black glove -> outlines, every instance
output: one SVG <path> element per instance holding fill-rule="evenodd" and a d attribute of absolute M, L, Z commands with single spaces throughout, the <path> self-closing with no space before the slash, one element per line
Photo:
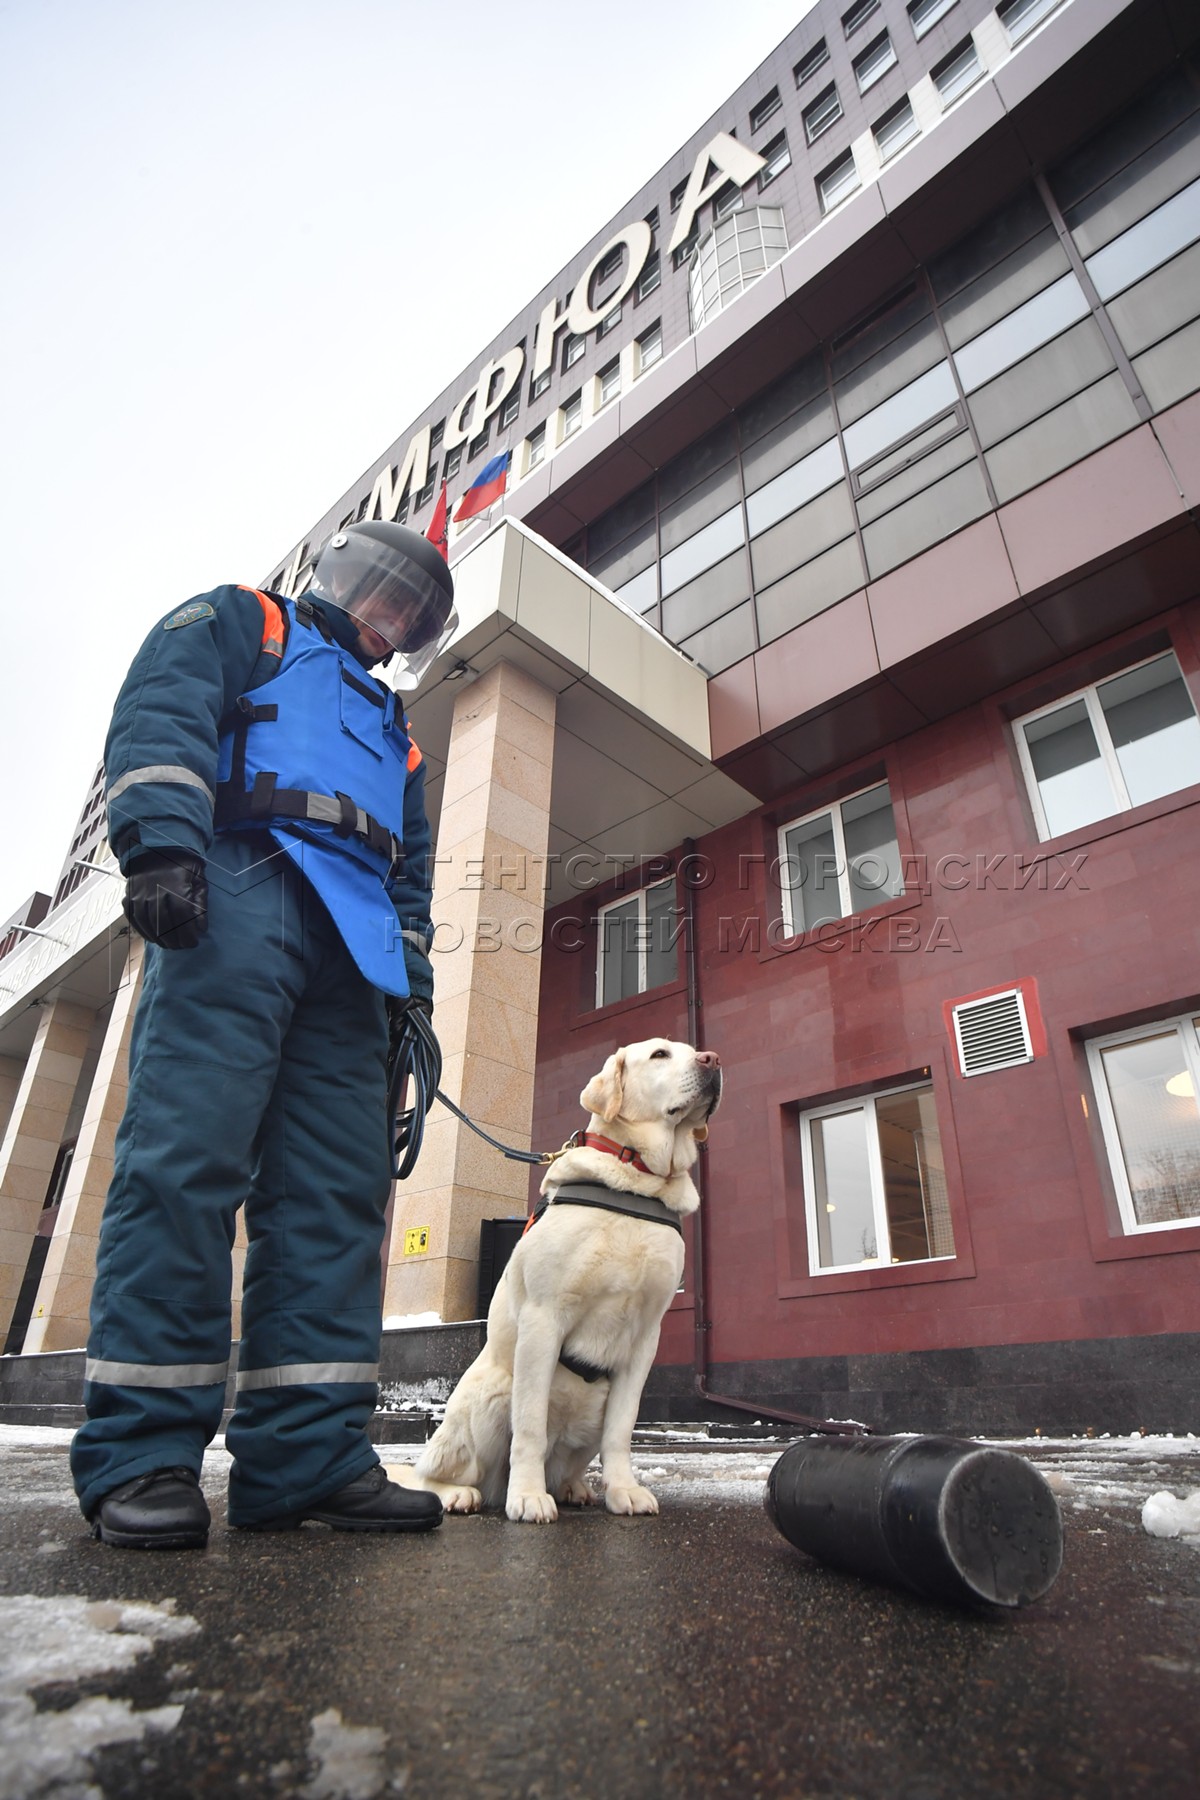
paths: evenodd
<path fill-rule="evenodd" d="M 207 931 L 208 888 L 203 858 L 193 852 L 179 850 L 165 851 L 142 851 L 128 871 L 123 911 L 133 928 L 146 940 L 167 949 L 191 949 Z"/>

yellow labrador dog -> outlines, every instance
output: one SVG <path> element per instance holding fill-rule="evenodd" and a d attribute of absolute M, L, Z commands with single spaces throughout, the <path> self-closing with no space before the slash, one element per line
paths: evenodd
<path fill-rule="evenodd" d="M 590 1124 L 551 1165 L 542 1184 L 543 1204 L 514 1251 L 490 1303 L 486 1346 L 455 1388 L 442 1421 L 414 1468 L 388 1467 L 393 1480 L 438 1493 L 447 1511 L 467 1512 L 502 1503 L 513 1521 L 548 1522 L 557 1518 L 557 1502 L 586 1505 L 594 1498 L 583 1473 L 599 1450 L 607 1510 L 620 1514 L 657 1513 L 657 1500 L 634 1476 L 630 1444 L 641 1395 L 656 1351 L 662 1317 L 679 1285 L 685 1260 L 680 1218 L 696 1209 L 699 1198 L 689 1174 L 722 1090 L 718 1056 L 665 1038 L 655 1038 L 617 1050 L 580 1094 Z"/>

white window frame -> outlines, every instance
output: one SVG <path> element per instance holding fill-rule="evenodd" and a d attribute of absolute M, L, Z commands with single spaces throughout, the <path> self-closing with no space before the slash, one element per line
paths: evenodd
<path fill-rule="evenodd" d="M 884 786 L 888 789 L 894 829 L 895 825 L 895 805 L 891 797 L 890 782 L 885 778 L 832 802 L 789 820 L 777 829 L 777 852 L 781 874 L 780 884 L 783 908 L 783 919 L 786 938 L 800 937 L 819 927 L 797 923 L 793 901 L 793 886 L 783 875 L 789 865 L 786 836 L 797 827 L 830 815 L 833 821 L 834 848 L 839 898 L 844 910 L 837 916 L 842 919 L 855 916 L 857 910 L 852 903 L 842 810 L 843 806 Z M 877 903 L 881 904 L 893 896 L 881 894 Z"/>
<path fill-rule="evenodd" d="M 526 440 L 526 458 L 525 462 L 526 474 L 545 461 L 547 445 L 547 435 L 546 422 L 544 421 L 529 434 Z"/>
<path fill-rule="evenodd" d="M 851 149 L 819 178 L 817 184 L 822 216 L 828 216 L 862 188 L 862 177 Z M 852 182 L 831 199 L 826 186 L 836 172 L 844 169 L 853 176 Z"/>
<path fill-rule="evenodd" d="M 885 31 L 853 61 L 853 68 L 859 93 L 864 94 L 896 64 L 898 59 L 889 31 Z"/>
<path fill-rule="evenodd" d="M 561 434 L 560 441 L 565 441 L 577 433 L 582 427 L 582 390 L 579 390 L 565 401 L 561 409 Z"/>
<path fill-rule="evenodd" d="M 1095 820 L 1054 833 L 1050 829 L 1024 728 L 1082 700 L 1117 804 L 1104 818 L 1112 817 L 1133 807 L 1099 697 L 1099 689 L 1110 681 L 1170 657 L 1195 711 L 1195 701 L 1174 649 L 1142 659 L 1029 713 L 1021 715 L 1012 721 L 1018 756 L 1040 841 L 1046 841 L 1102 822 Z"/>
<path fill-rule="evenodd" d="M 625 894 L 599 908 L 596 915 L 597 924 L 596 1009 L 604 1007 L 605 915 L 620 907 L 627 907 L 632 899 L 637 899 L 638 959 L 638 986 L 635 994 L 623 996 L 606 1004 L 617 1005 L 627 1000 L 638 998 L 650 990 L 647 986 L 647 963 L 649 951 L 649 936 L 647 918 L 647 895 L 654 889 L 675 885 L 673 873 L 662 880 L 648 883 L 633 894 Z"/>
<path fill-rule="evenodd" d="M 927 0 L 923 12 L 920 0 L 910 0 L 907 10 L 914 36 L 918 40 L 922 37 L 957 4 L 957 0 Z"/>
<path fill-rule="evenodd" d="M 635 339 L 638 355 L 637 375 L 639 375 L 661 360 L 664 352 L 661 321 L 658 321 Z"/>
<path fill-rule="evenodd" d="M 897 155 L 920 135 L 920 126 L 908 95 L 872 127 L 872 133 L 881 162 L 885 164 Z M 886 141 L 880 136 L 881 129 L 900 121 L 912 127 L 901 138 Z"/>
<path fill-rule="evenodd" d="M 587 347 L 587 339 L 586 334 L 578 336 L 568 333 L 564 346 L 563 365 L 564 371 L 572 366 L 585 355 Z"/>
<path fill-rule="evenodd" d="M 836 83 L 832 83 L 805 108 L 802 114 L 802 122 L 806 141 L 810 146 L 816 143 L 822 134 L 843 116 L 843 109 Z M 835 110 L 824 113 L 818 111 L 823 105 L 827 107 L 831 101 Z"/>
<path fill-rule="evenodd" d="M 1193 1022 L 1196 1009 L 1184 1013 L 1089 1040 L 1087 1044 L 1087 1056 L 1096 1106 L 1124 1233 L 1131 1236 L 1196 1227 L 1200 1222 L 1200 1214 L 1177 1220 L 1140 1223 L 1137 1219 L 1113 1104 L 1103 1066 L 1102 1053 L 1105 1049 L 1162 1035 L 1174 1027 L 1180 1040 L 1195 1095 L 1200 1095 L 1200 1037 Z"/>
<path fill-rule="evenodd" d="M 948 109 L 973 88 L 986 72 L 972 33 L 956 51 L 946 58 L 938 73 L 931 72 L 931 78 L 941 101 L 943 110 Z M 964 63 L 964 80 L 950 92 L 942 87 L 942 77 L 948 76 L 957 63 Z M 970 64 L 965 63 L 968 56 L 972 59 Z"/>
<path fill-rule="evenodd" d="M 597 372 L 595 379 L 596 385 L 596 403 L 595 410 L 598 411 L 609 404 L 619 396 L 621 389 L 621 375 L 619 359 L 615 359 L 609 365 Z"/>
<path fill-rule="evenodd" d="M 1049 16 L 1061 4 L 1063 0 L 1023 0 L 1012 0 L 1011 4 L 1004 10 L 997 6 L 997 16 L 1010 45 L 1014 47 Z M 1008 23 L 1010 19 L 1014 20 L 1013 24 Z"/>
<path fill-rule="evenodd" d="M 932 1081 L 921 1080 L 849 1100 L 837 1101 L 801 1112 L 799 1119 L 810 1275 L 818 1278 L 879 1268 L 911 1268 L 955 1261 L 958 1248 L 949 1254 L 893 1263 L 891 1255 L 891 1241 L 875 1102 L 909 1092 L 928 1092 L 933 1096 L 936 1111 L 936 1094 Z M 872 1123 L 867 1135 L 867 1157 L 871 1186 L 872 1214 L 875 1229 L 877 1256 L 855 1262 L 824 1265 L 819 1262 L 820 1248 L 817 1212 L 818 1198 L 811 1128 L 813 1121 L 861 1111 Z M 939 1140 L 942 1132 L 940 1118 L 938 1122 Z"/>

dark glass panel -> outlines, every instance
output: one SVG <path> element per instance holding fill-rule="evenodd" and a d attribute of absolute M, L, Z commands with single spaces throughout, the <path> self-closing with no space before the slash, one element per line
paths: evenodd
<path fill-rule="evenodd" d="M 836 385 L 835 390 L 838 412 L 843 425 L 849 425 L 921 375 L 943 358 L 944 350 L 932 317 L 928 317 Z"/>
<path fill-rule="evenodd" d="M 1115 366 L 1096 321 L 1088 317 L 971 395 L 968 403 L 982 446 L 986 449 L 1095 382 Z"/>
<path fill-rule="evenodd" d="M 748 601 L 694 636 L 682 642 L 680 647 L 688 654 L 709 674 L 716 674 L 752 653 L 755 648 L 752 604 Z"/>
<path fill-rule="evenodd" d="M 588 544 L 589 564 L 631 534 L 635 528 L 654 518 L 655 510 L 654 483 L 652 479 L 612 507 L 588 526 Z"/>
<path fill-rule="evenodd" d="M 1071 207 L 1163 136 L 1197 107 L 1197 93 L 1181 68 L 1153 88 L 1064 161 L 1048 176 L 1051 189 L 1063 210 Z"/>
<path fill-rule="evenodd" d="M 1191 393 L 1200 385 L 1200 322 L 1194 322 L 1134 360 L 1133 367 L 1140 383 L 1153 409 L 1160 410 Z"/>
<path fill-rule="evenodd" d="M 593 557 L 589 571 L 611 590 L 620 587 L 657 559 L 657 544 L 655 524 L 652 518 L 632 535 L 603 555 Z"/>
<path fill-rule="evenodd" d="M 751 493 L 835 434 L 832 403 L 824 392 L 750 446 L 743 445 L 742 464 L 746 493 Z"/>
<path fill-rule="evenodd" d="M 1200 114 L 1196 114 L 1143 154 L 1075 208 L 1065 213 L 1065 220 L 1082 255 L 1088 257 L 1200 175 Z"/>
<path fill-rule="evenodd" d="M 827 391 L 822 357 L 819 353 L 808 358 L 741 408 L 738 415 L 741 440 L 743 448 L 774 428 L 794 412 Z"/>
<path fill-rule="evenodd" d="M 972 461 L 863 529 L 863 540 L 871 578 L 876 578 L 989 511 L 990 503 L 980 467 Z"/>
<path fill-rule="evenodd" d="M 659 473 L 659 506 L 665 508 L 714 471 L 735 457 L 735 441 L 732 421 L 719 426 L 666 465 Z"/>
<path fill-rule="evenodd" d="M 831 347 L 831 374 L 836 383 L 861 363 L 874 356 L 928 315 L 930 308 L 927 294 L 923 284 L 916 284 L 837 337 Z"/>
<path fill-rule="evenodd" d="M 763 643 L 778 637 L 863 586 L 865 580 L 857 539 L 851 536 L 756 596 L 760 638 Z"/>
<path fill-rule="evenodd" d="M 940 303 L 1014 252 L 1021 244 L 1041 231 L 1047 224 L 1046 210 L 1036 192 L 1032 188 L 1023 190 L 1014 200 L 990 215 L 982 224 L 930 264 L 929 273 L 935 295 Z"/>
<path fill-rule="evenodd" d="M 985 458 L 1000 503 L 1024 492 L 1136 425 L 1138 421 L 1133 402 L 1119 374 L 1113 373 L 985 453 Z"/>
<path fill-rule="evenodd" d="M 854 512 L 846 483 L 842 482 L 765 532 L 752 542 L 752 558 L 755 589 L 763 589 L 854 531 Z"/>
<path fill-rule="evenodd" d="M 1109 304 L 1107 310 L 1122 344 L 1130 355 L 1135 355 L 1191 321 L 1200 313 L 1200 242 L 1152 273 Z"/>
<path fill-rule="evenodd" d="M 948 441 L 943 443 L 916 462 L 858 499 L 857 506 L 859 520 L 865 526 L 903 502 L 931 485 L 946 474 L 972 460 L 974 449 L 969 432 L 964 428 Z"/>
<path fill-rule="evenodd" d="M 664 634 L 677 642 L 704 627 L 750 596 L 750 582 L 746 553 L 742 548 L 664 600 L 662 609 Z"/>
<path fill-rule="evenodd" d="M 1046 287 L 1070 267 L 1069 259 L 1052 226 L 1045 229 L 941 306 L 942 317 L 950 347 L 956 349 Z"/>
<path fill-rule="evenodd" d="M 659 520 L 663 555 L 675 548 L 738 502 L 741 496 L 737 464 L 731 462 L 690 490 L 685 497 L 671 504 L 663 503 Z"/>

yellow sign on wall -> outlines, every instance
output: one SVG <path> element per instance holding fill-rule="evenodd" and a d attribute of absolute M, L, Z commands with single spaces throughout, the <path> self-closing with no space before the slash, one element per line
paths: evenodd
<path fill-rule="evenodd" d="M 404 1236 L 404 1256 L 426 1253 L 429 1247 L 430 1228 L 426 1226 L 411 1228 L 406 1228 Z"/>

